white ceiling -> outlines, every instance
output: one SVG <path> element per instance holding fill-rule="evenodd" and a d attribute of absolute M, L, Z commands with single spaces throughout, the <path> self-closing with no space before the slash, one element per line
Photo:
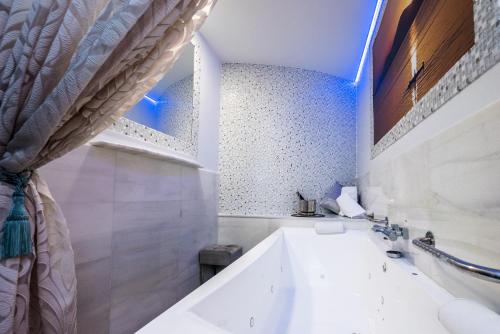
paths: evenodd
<path fill-rule="evenodd" d="M 288 66 L 323 72 L 354 81 L 377 0 L 219 0 L 200 31 L 211 45 L 224 63 L 247 63 Z"/>

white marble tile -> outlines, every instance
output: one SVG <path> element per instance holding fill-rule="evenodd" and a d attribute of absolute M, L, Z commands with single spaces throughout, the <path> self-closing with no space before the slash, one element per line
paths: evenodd
<path fill-rule="evenodd" d="M 109 333 L 109 324 L 110 326 L 109 316 L 111 301 L 111 257 L 76 265 L 77 287 L 77 319 L 78 333 L 87 334 Z"/>
<path fill-rule="evenodd" d="M 172 270 L 176 270 L 177 262 L 176 253 L 162 246 L 164 239 L 164 235 L 169 233 L 179 235 L 180 228 L 175 229 L 158 226 L 155 227 L 149 226 L 144 228 L 139 227 L 122 231 L 118 231 L 113 234 L 112 245 L 112 256 L 113 260 L 112 267 L 112 282 L 113 288 L 136 280 L 140 280 L 146 276 L 154 276 L 158 274 L 163 267 L 172 267 Z"/>
<path fill-rule="evenodd" d="M 183 277 L 179 280 L 177 285 L 176 286 L 176 301 L 180 300 L 194 290 L 200 285 L 200 280 L 199 273 L 195 273 L 195 274 L 187 277 Z"/>
<path fill-rule="evenodd" d="M 202 216 L 206 215 L 217 216 L 217 198 L 207 198 L 209 199 L 191 200 L 182 200 L 182 216 Z"/>
<path fill-rule="evenodd" d="M 217 241 L 217 176 L 171 163 L 93 147 L 83 147 L 41 168 L 41 174 L 46 179 L 68 222 L 77 265 L 78 303 L 78 329 L 80 333 L 131 333 L 138 329 L 193 290 L 199 282 L 198 253 L 201 248 Z"/>
<path fill-rule="evenodd" d="M 170 226 L 174 226 L 180 223 L 182 203 L 179 199 L 172 201 L 154 201 L 132 202 L 117 202 L 114 204 L 113 231 L 117 231 L 152 226 L 160 226 L 161 224 Z"/>
<path fill-rule="evenodd" d="M 78 241 L 81 239 L 98 234 L 110 234 L 112 229 L 113 209 L 113 203 L 103 202 L 75 203 L 73 202 L 59 202 L 60 207 L 66 219 L 72 240 L 73 241 Z"/>
<path fill-rule="evenodd" d="M 166 310 L 167 306 L 165 294 L 157 290 L 153 291 L 150 287 L 152 285 L 156 286 L 156 282 L 151 282 L 150 277 L 145 277 L 141 280 L 137 280 L 135 285 L 129 285 L 122 287 L 112 289 L 112 299 L 110 317 L 110 329 L 109 333 L 113 334 L 132 333 L 138 330 L 164 311 Z M 170 297 L 173 299 L 176 297 Z"/>
<path fill-rule="evenodd" d="M 115 201 L 120 202 L 134 201 L 138 202 L 151 201 L 156 201 L 179 200 L 182 198 L 181 185 L 181 165 L 153 159 L 145 159 L 144 157 L 121 152 L 117 152 L 116 164 L 115 191 L 116 192 Z"/>
<path fill-rule="evenodd" d="M 380 166 L 360 178 L 360 186 L 364 203 L 368 208 L 382 210 L 385 205 L 391 222 L 409 226 L 411 239 L 423 236 L 427 230 L 433 230 L 438 248 L 468 261 L 496 268 L 500 266 L 500 104 L 494 105 L 392 160 L 384 166 Z M 406 242 L 398 244 L 422 270 L 458 297 L 473 298 L 485 304 L 498 312 L 500 308 L 500 286 L 471 277 L 444 264 Z"/>
<path fill-rule="evenodd" d="M 113 203 L 103 202 L 102 203 L 90 202 L 82 203 L 74 202 L 68 203 L 59 203 L 68 225 L 73 248 L 75 255 L 75 263 L 78 264 L 106 258 L 111 256 L 111 242 L 113 210 Z"/>
<path fill-rule="evenodd" d="M 217 174 L 212 172 L 202 170 L 188 167 L 182 167 L 182 198 L 185 200 L 189 200 L 206 199 L 217 198 L 218 194 L 217 181 Z"/>
<path fill-rule="evenodd" d="M 76 202 L 80 203 L 89 202 L 113 202 L 114 198 L 114 170 L 115 152 L 106 149 L 87 146 L 83 146 L 75 150 L 39 169 L 41 176 L 46 180 L 55 199 L 61 202 Z"/>

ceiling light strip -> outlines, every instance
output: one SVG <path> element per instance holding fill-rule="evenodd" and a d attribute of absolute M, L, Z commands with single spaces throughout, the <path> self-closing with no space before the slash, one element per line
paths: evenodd
<path fill-rule="evenodd" d="M 382 6 L 383 0 L 378 0 L 377 3 L 372 20 L 370 28 L 365 45 L 364 49 L 358 69 L 357 74 L 355 80 L 355 85 L 359 82 L 364 64 L 366 59 L 367 55 L 371 42 L 373 33 L 374 33 L 375 27 L 377 23 L 380 10 Z"/>
<path fill-rule="evenodd" d="M 159 101 L 155 100 L 147 95 L 144 95 L 144 98 L 152 103 L 156 105 Z"/>

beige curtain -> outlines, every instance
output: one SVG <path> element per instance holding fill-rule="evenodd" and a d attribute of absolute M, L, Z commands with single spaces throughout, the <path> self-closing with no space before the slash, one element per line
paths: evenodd
<path fill-rule="evenodd" d="M 76 333 L 76 284 L 73 255 L 66 223 L 47 186 L 36 173 L 37 168 L 77 147 L 107 127 L 141 98 L 170 68 L 183 48 L 203 22 L 216 0 L 0 0 L 0 175 L 34 171 L 24 191 L 26 208 L 29 215 L 32 250 L 28 255 L 0 260 L 0 333 Z M 4 222 L 11 211 L 14 187 L 10 182 L 0 181 L 0 241 L 4 228 Z"/>

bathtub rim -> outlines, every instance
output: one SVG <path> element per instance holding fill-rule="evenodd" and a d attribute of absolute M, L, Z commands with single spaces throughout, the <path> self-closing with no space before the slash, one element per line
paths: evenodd
<path fill-rule="evenodd" d="M 137 333 L 158 333 L 157 328 L 165 328 L 170 321 L 177 321 L 187 313 L 202 320 L 208 324 L 211 323 L 194 314 L 191 309 L 205 298 L 213 292 L 223 287 L 225 284 L 238 275 L 263 255 L 270 247 L 274 245 L 277 240 L 283 236 L 284 230 L 280 228 L 264 239 L 257 245 L 235 261 L 227 268 L 231 270 L 224 270 L 194 290 L 171 307 L 160 314 L 139 330 Z M 309 227 L 289 227 L 301 229 Z M 220 333 L 226 333 L 221 327 Z"/>
<path fill-rule="evenodd" d="M 161 330 L 171 327 L 172 323 L 178 322 L 187 317 L 191 319 L 197 318 L 202 322 L 214 326 L 209 322 L 196 315 L 191 309 L 196 305 L 205 299 L 208 295 L 221 288 L 228 282 L 237 276 L 249 266 L 259 259 L 266 251 L 272 247 L 279 238 L 286 239 L 285 235 L 287 232 L 295 233 L 301 230 L 311 233 L 315 233 L 313 225 L 307 226 L 293 226 L 281 227 L 275 231 L 254 247 L 230 265 L 229 270 L 224 270 L 186 296 L 171 307 L 160 314 L 155 318 L 141 328 L 137 333 L 157 333 Z M 386 262 L 399 267 L 410 276 L 414 283 L 427 293 L 434 303 L 441 306 L 455 298 L 452 294 L 439 285 L 413 264 L 407 258 L 393 259 L 387 257 Z M 360 228 L 357 226 L 351 229 L 347 226 L 345 233 L 335 235 L 337 236 L 350 234 L 365 236 L 368 242 L 373 242 L 379 251 L 385 254 L 385 251 L 393 247 L 379 234 L 373 233 L 366 228 Z M 321 235 L 315 234 L 319 237 L 327 237 L 332 235 Z M 220 328 L 220 333 L 227 333 L 224 329 Z"/>

